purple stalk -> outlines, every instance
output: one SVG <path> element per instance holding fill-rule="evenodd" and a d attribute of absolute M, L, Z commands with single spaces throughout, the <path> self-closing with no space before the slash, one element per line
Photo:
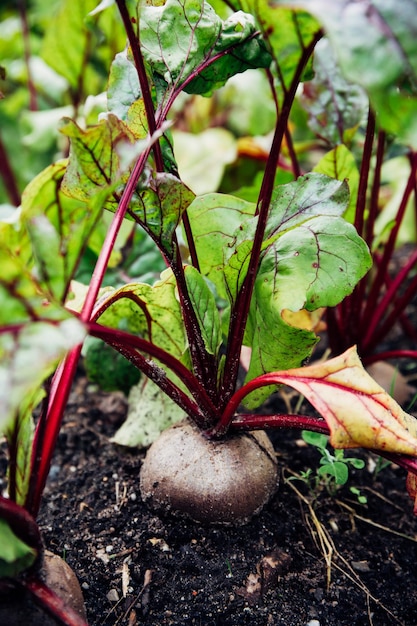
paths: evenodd
<path fill-rule="evenodd" d="M 43 548 L 41 535 L 37 524 L 35 520 L 26 509 L 18 505 L 9 498 L 0 497 L 0 517 L 8 523 L 12 529 L 15 535 L 30 547 L 33 548 L 40 554 Z"/>
<path fill-rule="evenodd" d="M 415 180 L 417 172 L 417 154 L 411 157 L 411 170 L 403 196 L 396 216 L 396 221 L 391 231 L 387 242 L 385 245 L 382 257 L 378 266 L 378 270 L 367 298 L 367 303 L 364 310 L 361 321 L 362 327 L 366 327 L 370 324 L 375 312 L 375 305 L 377 301 L 379 293 L 383 284 L 388 271 L 388 266 L 392 256 L 400 227 L 405 213 L 410 196 L 415 187 Z"/>
<path fill-rule="evenodd" d="M 318 32 L 314 36 L 309 45 L 304 49 L 288 91 L 286 91 L 280 115 L 277 123 L 271 148 L 257 204 L 258 222 L 250 258 L 247 273 L 232 308 L 228 335 L 229 339 L 226 350 L 225 373 L 221 391 L 224 408 L 227 404 L 235 391 L 238 373 L 240 354 L 253 291 L 260 260 L 261 251 L 274 184 L 276 168 L 278 163 L 283 138 L 285 134 L 292 105 L 305 66 L 322 34 Z"/>
<path fill-rule="evenodd" d="M 356 209 L 354 225 L 360 236 L 363 236 L 364 230 L 364 222 L 369 176 L 372 154 L 373 144 L 375 132 L 375 116 L 372 110 L 370 108 L 368 115 L 368 121 L 362 158 L 359 183 Z"/>
<path fill-rule="evenodd" d="M 170 397 L 186 411 L 189 416 L 204 427 L 208 427 L 207 415 L 214 419 L 218 414 L 205 390 L 205 386 L 200 385 L 194 375 L 177 359 L 170 354 L 149 341 L 126 332 L 92 323 L 88 326 L 90 335 L 101 339 L 119 351 L 153 381 Z M 194 402 L 176 385 L 168 378 L 163 370 L 140 354 L 138 350 L 146 353 L 161 362 L 176 375 L 189 390 L 196 402 Z"/>
<path fill-rule="evenodd" d="M 378 214 L 379 206 L 379 196 L 381 184 L 381 175 L 383 162 L 384 158 L 386 137 L 385 132 L 381 131 L 378 134 L 376 154 L 376 161 L 374 171 L 374 177 L 372 186 L 369 211 L 369 215 L 366 221 L 364 238 L 369 247 L 371 248 L 374 240 L 375 228 L 375 222 Z"/>
<path fill-rule="evenodd" d="M 148 81 L 144 62 L 140 47 L 139 41 L 134 32 L 128 11 L 126 5 L 125 0 L 115 0 L 121 16 L 129 42 L 138 75 L 141 92 L 143 98 L 150 136 L 153 135 L 157 130 L 154 107 L 151 92 Z M 162 155 L 159 140 L 153 145 L 153 151 L 155 159 L 156 169 L 160 172 L 164 171 Z"/>
<path fill-rule="evenodd" d="M 16 178 L 3 142 L 0 135 L 0 174 L 3 180 L 7 193 L 12 204 L 16 207 L 20 205 L 21 199 L 20 193 Z"/>
<path fill-rule="evenodd" d="M 367 277 L 365 276 L 356 286 L 351 295 L 346 298 L 334 309 L 329 309 L 329 327 L 332 331 L 337 318 L 337 329 L 330 333 L 330 343 L 334 354 L 341 352 L 349 346 L 357 342 L 358 327 L 362 328 L 357 321 L 361 315 L 361 311 L 367 286 Z M 364 236 L 366 227 L 365 219 L 367 196 L 375 131 L 375 116 L 371 108 L 368 113 L 368 120 L 362 157 L 355 215 L 354 225 L 360 236 Z M 371 245 L 370 241 L 366 242 Z"/>
<path fill-rule="evenodd" d="M 235 416 L 230 424 L 230 430 L 254 430 L 271 428 L 278 429 L 296 429 L 313 431 L 328 435 L 330 434 L 330 430 L 324 419 L 306 416 L 289 414 L 261 415 L 255 414 L 244 414 Z"/>
<path fill-rule="evenodd" d="M 416 292 L 417 284 L 417 276 L 414 277 L 401 297 L 395 297 L 399 289 L 417 262 L 417 251 L 414 251 L 407 263 L 398 274 L 394 280 L 390 283 L 384 296 L 378 304 L 368 325 L 361 344 L 361 349 L 365 352 L 370 352 L 374 347 L 380 343 L 396 322 Z M 386 317 L 385 323 L 379 324 L 386 313 L 391 304 L 392 306 L 391 314 Z"/>
<path fill-rule="evenodd" d="M 377 361 L 383 360 L 387 360 L 401 358 L 417 359 L 417 350 L 389 350 L 368 356 L 364 361 L 368 365 Z"/>

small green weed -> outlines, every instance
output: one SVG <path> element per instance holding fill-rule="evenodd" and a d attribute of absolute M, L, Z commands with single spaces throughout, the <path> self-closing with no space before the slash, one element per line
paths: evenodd
<path fill-rule="evenodd" d="M 311 468 L 300 474 L 300 479 L 306 483 L 311 490 L 315 492 L 319 491 L 321 486 L 324 486 L 330 495 L 334 495 L 339 487 L 347 483 L 349 476 L 349 466 L 359 469 L 363 469 L 365 465 L 364 460 L 353 457 L 345 457 L 345 450 L 335 449 L 332 453 L 328 448 L 328 436 L 318 433 L 307 431 L 302 431 L 302 438 L 306 443 L 315 447 L 321 455 L 318 468 L 315 473 Z M 362 496 L 357 488 L 351 488 L 351 492 L 358 497 L 358 502 L 363 503 L 367 502 L 365 496 Z"/>

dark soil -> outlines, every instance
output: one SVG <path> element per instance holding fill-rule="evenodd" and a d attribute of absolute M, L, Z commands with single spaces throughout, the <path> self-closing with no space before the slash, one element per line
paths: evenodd
<path fill-rule="evenodd" d="M 206 526 L 157 514 L 141 501 L 138 479 L 143 453 L 118 449 L 108 440 L 123 419 L 126 407 L 123 395 L 105 394 L 90 386 L 80 376 L 68 406 L 39 520 L 46 546 L 66 559 L 76 572 L 84 593 L 90 625 L 205 625 L 365 626 L 417 625 L 417 519 L 413 514 L 413 504 L 405 492 L 405 472 L 392 465 L 377 473 L 373 470 L 375 458 L 366 454 L 367 469 L 352 472 L 349 484 L 331 497 L 323 489 L 314 500 L 303 482 L 288 480 L 292 473 L 318 467 L 319 455 L 313 448 L 302 446 L 297 433 L 273 432 L 273 439 L 282 473 L 278 491 L 262 513 L 247 525 L 239 528 Z M 368 499 L 363 506 L 349 490 L 353 485 Z"/>

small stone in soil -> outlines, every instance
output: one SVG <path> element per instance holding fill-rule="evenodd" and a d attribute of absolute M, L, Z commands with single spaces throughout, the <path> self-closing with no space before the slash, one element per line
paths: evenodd
<path fill-rule="evenodd" d="M 110 590 L 107 594 L 107 596 L 106 596 L 110 603 L 111 602 L 117 602 L 119 601 L 119 597 L 118 593 L 116 589 L 110 589 Z"/>

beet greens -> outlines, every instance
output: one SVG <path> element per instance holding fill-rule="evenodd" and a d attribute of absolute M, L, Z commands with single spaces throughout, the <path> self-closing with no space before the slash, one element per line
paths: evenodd
<path fill-rule="evenodd" d="M 56 161 L 52 158 L 24 188 L 19 210 L 5 205 L 0 226 L 0 376 L 1 430 L 7 439 L 10 461 L 8 480 L 10 500 L 1 497 L 0 536 L 16 536 L 15 553 L 0 556 L 0 576 L 15 575 L 35 562 L 38 546 L 19 531 L 17 510 L 36 518 L 68 397 L 85 339 L 98 338 L 120 353 L 166 395 L 209 437 L 226 437 L 229 430 L 272 427 L 302 428 L 329 434 L 334 447 L 365 447 L 385 454 L 409 470 L 408 488 L 414 499 L 417 449 L 417 425 L 363 369 L 352 345 L 357 342 L 360 356 L 372 358 L 387 330 L 398 318 L 411 333 L 403 312 L 415 289 L 415 277 L 384 318 L 386 306 L 416 265 L 415 251 L 398 278 L 389 279 L 388 266 L 409 199 L 416 194 L 416 115 L 417 53 L 412 25 L 417 10 L 414 1 L 332 2 L 305 2 L 215 3 L 169 0 L 159 7 L 128 2 L 79 3 L 69 22 L 71 1 L 66 0 L 51 25 L 42 52 L 44 61 L 67 82 L 73 114 L 66 111 L 58 127 L 68 153 Z M 265 74 L 275 122 L 263 157 L 261 176 L 252 178 L 250 189 L 198 193 L 185 183 L 176 155 L 181 106 L 198 96 L 215 97 L 231 78 L 250 70 Z M 385 241 L 376 230 L 382 167 L 389 141 L 409 159 L 409 178 Z M 258 416 L 255 411 L 281 383 L 292 385 L 314 405 L 324 418 L 289 415 Z M 128 256 L 139 259 L 150 242 L 153 251 L 159 250 L 161 274 L 150 282 L 138 281 L 122 267 Z M 318 341 L 314 319 L 326 308 L 328 336 L 335 358 L 303 367 Z M 322 157 L 314 165 L 304 158 L 293 116 L 301 120 L 300 86 L 304 86 L 301 102 L 308 112 L 310 147 L 319 148 Z M 11 204 L 17 204 L 20 181 L 6 150 L 0 171 Z M 90 85 L 99 83 L 92 67 L 102 65 L 108 73 L 105 99 L 84 105 Z M 127 46 L 93 49 L 92 36 L 99 26 L 113 45 L 127 36 Z M 238 390 L 238 374 L 242 345 L 252 350 L 244 385 Z M 27 73 L 32 105 L 47 98 Z M 75 56 L 70 63 L 63 52 L 62 24 L 67 23 L 66 42 Z M 115 273 L 118 255 L 122 269 Z M 242 403 L 249 412 L 238 414 Z"/>

